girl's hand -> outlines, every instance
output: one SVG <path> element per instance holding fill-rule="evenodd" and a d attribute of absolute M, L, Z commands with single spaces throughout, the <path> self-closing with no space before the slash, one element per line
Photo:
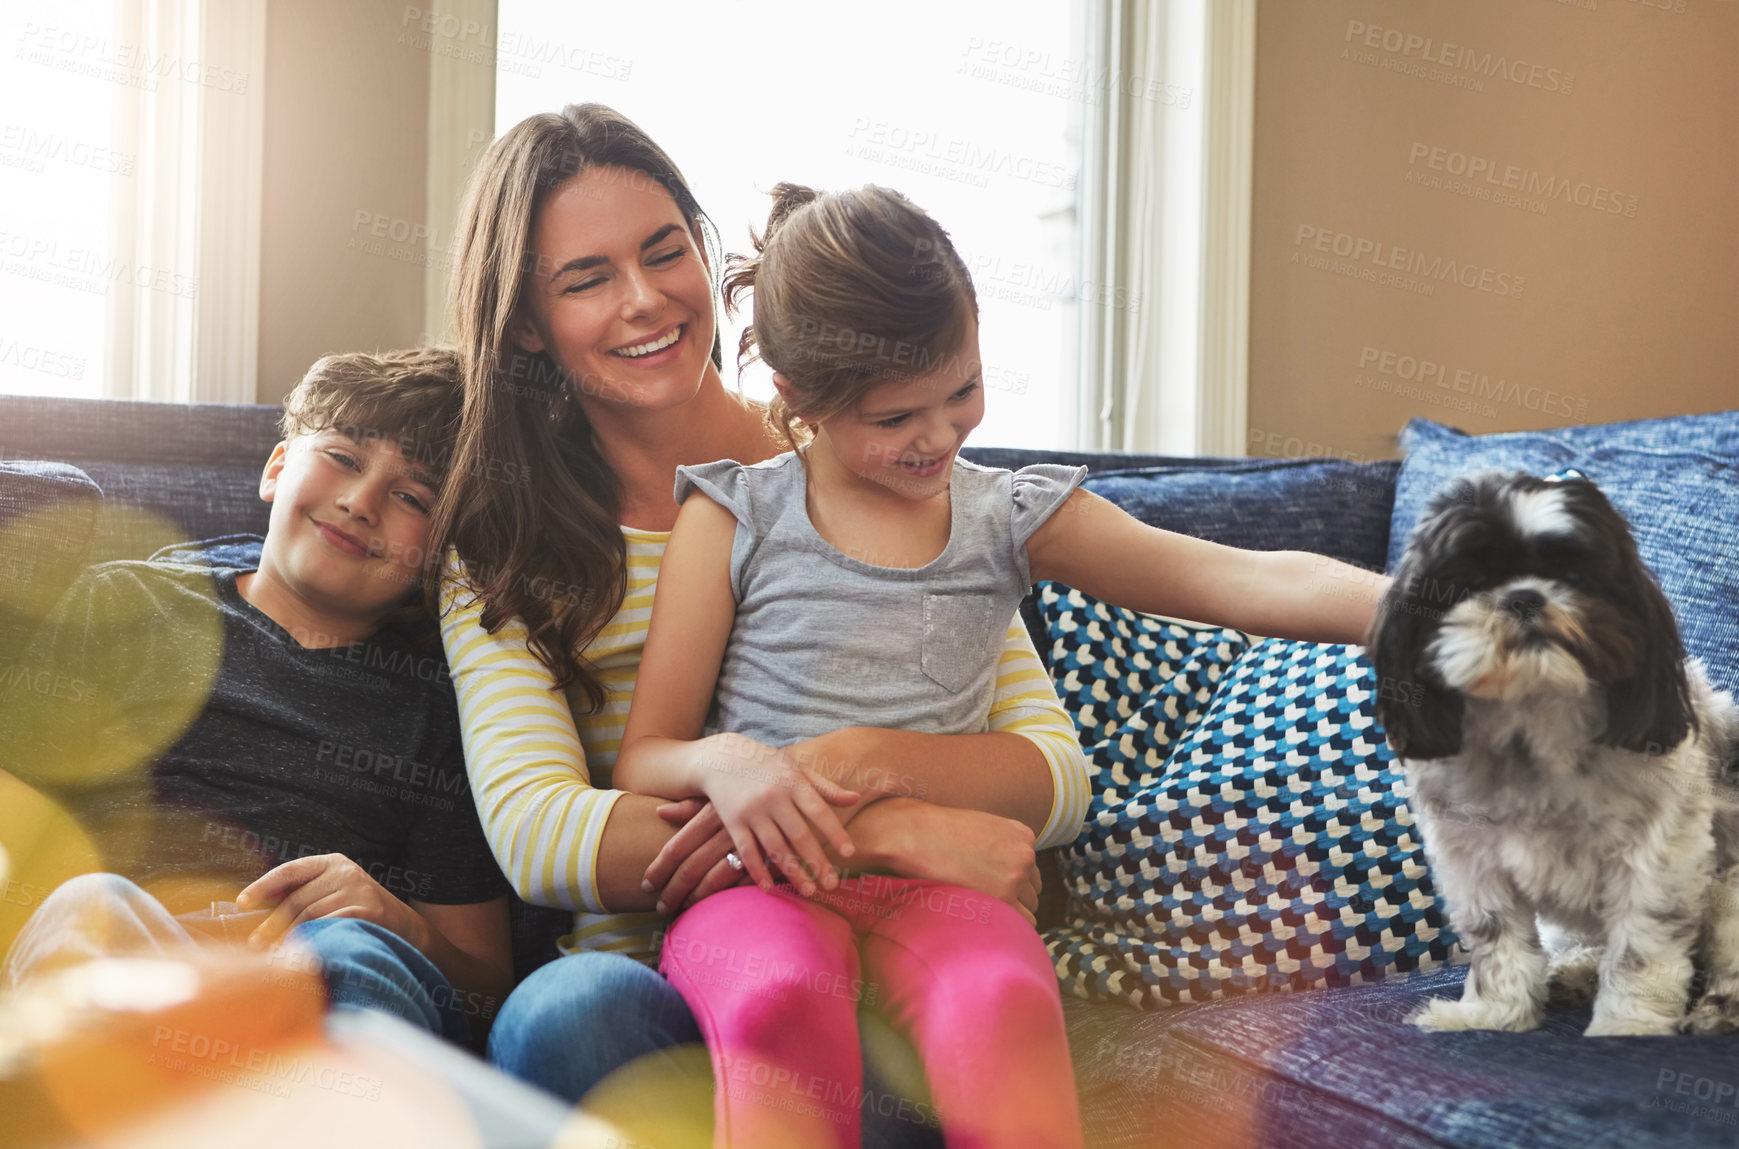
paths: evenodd
<path fill-rule="evenodd" d="M 831 805 L 848 806 L 858 802 L 858 794 L 797 764 L 796 756 L 736 734 L 719 734 L 703 740 L 703 785 L 749 874 L 763 888 L 771 888 L 774 878 L 767 864 L 771 860 L 804 897 L 816 893 L 815 874 L 824 889 L 833 889 L 839 878 L 827 855 L 829 847 L 841 858 L 850 857 L 855 848 Z"/>
<path fill-rule="evenodd" d="M 657 814 L 668 823 L 681 827 L 660 851 L 646 871 L 643 889 L 658 893 L 657 912 L 668 914 L 689 908 L 707 896 L 750 880 L 746 872 L 730 866 L 724 859 L 734 845 L 714 805 L 701 799 L 688 799 L 658 807 Z"/>
<path fill-rule="evenodd" d="M 427 953 L 428 926 L 424 919 L 411 907 L 383 887 L 356 862 L 337 853 L 299 858 L 279 865 L 246 887 L 235 900 L 242 910 L 272 909 L 270 916 L 248 936 L 249 945 L 257 950 L 275 946 L 297 924 L 327 917 L 355 918 L 379 924 Z"/>

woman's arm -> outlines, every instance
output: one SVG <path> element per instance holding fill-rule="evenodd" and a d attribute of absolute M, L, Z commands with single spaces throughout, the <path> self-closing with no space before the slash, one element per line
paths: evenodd
<path fill-rule="evenodd" d="M 1021 822 L 975 810 L 940 806 L 911 799 L 891 798 L 873 804 L 851 823 L 861 850 L 852 862 L 861 868 L 965 886 L 1005 901 L 1033 923 L 1036 919 L 1041 884 L 1032 830 Z"/>
<path fill-rule="evenodd" d="M 975 810 L 936 805 L 913 798 L 889 797 L 866 805 L 852 823 L 857 851 L 848 865 L 863 872 L 882 872 L 967 886 L 1003 900 L 1034 921 L 1041 881 L 1036 862 L 1033 829 L 1015 820 Z M 662 889 L 671 910 L 688 908 L 704 897 L 739 883 L 742 876 L 724 865 L 700 864 L 698 853 L 679 865 Z M 695 818 L 695 830 L 717 819 L 709 809 Z"/>
<path fill-rule="evenodd" d="M 1057 580 L 1100 599 L 1139 611 L 1184 618 L 1265 636 L 1357 644 L 1364 643 L 1388 579 L 1320 555 L 1294 551 L 1259 552 L 1225 546 L 1148 526 L 1102 497 L 1079 490 L 1033 535 L 1027 546 L 1034 581 Z"/>
<path fill-rule="evenodd" d="M 569 704 L 547 667 L 527 647 L 527 630 L 519 619 L 510 619 L 493 635 L 481 626 L 482 604 L 464 583 L 461 569 L 450 564 L 442 590 L 442 635 L 458 700 L 467 769 L 483 829 L 499 865 L 519 896 L 535 904 L 601 913 L 653 910 L 658 895 L 643 885 L 644 872 L 670 843 L 678 828 L 656 814 L 662 800 L 594 788 Z M 730 845 L 711 834 L 679 843 L 678 861 L 692 852 L 710 851 L 721 857 Z"/>
<path fill-rule="evenodd" d="M 1034 851 L 1067 843 L 1077 837 L 1091 798 L 1088 764 L 1077 735 L 1018 613 L 1006 633 L 990 720 L 991 734 L 946 736 L 857 728 L 834 733 L 834 753 L 847 773 L 879 787 L 887 797 L 844 812 L 859 852 L 850 860 L 857 867 L 967 886 L 1004 901 L 1034 922 L 1041 884 Z"/>

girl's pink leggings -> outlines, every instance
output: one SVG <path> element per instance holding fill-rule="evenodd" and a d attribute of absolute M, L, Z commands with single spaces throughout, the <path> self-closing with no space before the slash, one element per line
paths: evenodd
<path fill-rule="evenodd" d="M 858 1145 L 864 1077 L 857 1021 L 859 1004 L 873 1005 L 913 1042 L 922 1060 L 949 1147 L 1077 1147 L 1083 1140 L 1057 984 L 1046 950 L 1031 926 L 1016 911 L 997 899 L 963 887 L 896 877 L 864 876 L 807 900 L 782 886 L 770 892 L 749 885 L 714 894 L 676 919 L 663 944 L 662 971 L 689 1003 L 711 1051 L 716 1081 L 716 1145 L 748 1149 Z"/>

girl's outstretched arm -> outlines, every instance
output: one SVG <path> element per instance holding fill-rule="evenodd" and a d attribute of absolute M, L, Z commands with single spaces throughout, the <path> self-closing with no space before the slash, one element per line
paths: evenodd
<path fill-rule="evenodd" d="M 1028 541 L 1028 556 L 1033 580 L 1056 580 L 1101 599 L 1131 609 L 1233 628 L 1262 636 L 1357 644 L 1364 643 L 1388 578 L 1308 551 L 1246 551 L 1147 526 L 1110 501 L 1079 489 Z"/>
<path fill-rule="evenodd" d="M 614 781 L 626 789 L 677 799 L 700 796 L 711 799 L 750 874 L 765 888 L 773 883 L 766 861 L 773 861 L 806 896 L 814 891 L 813 874 L 829 889 L 838 881 L 823 843 L 845 857 L 852 851 L 850 840 L 829 801 L 848 806 L 858 795 L 800 768 L 786 754 L 732 732 L 702 736 L 736 609 L 728 571 L 737 523 L 731 511 L 697 490 L 683 504 L 664 556 L 633 701 L 614 770 Z"/>

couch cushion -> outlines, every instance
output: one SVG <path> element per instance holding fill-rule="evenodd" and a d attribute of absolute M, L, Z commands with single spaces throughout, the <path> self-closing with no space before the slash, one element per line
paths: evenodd
<path fill-rule="evenodd" d="M 1201 456 L 1176 456 L 1104 452 L 1066 451 L 1032 448 L 971 447 L 961 449 L 961 456 L 984 466 L 1016 470 L 1036 462 L 1074 467 L 1085 466 L 1092 472 L 1119 471 L 1134 468 L 1192 468 L 1197 469 L 1245 465 L 1249 460 L 1237 458 Z"/>
<path fill-rule="evenodd" d="M 105 509 L 93 542 L 92 561 L 146 558 L 156 550 L 179 539 L 215 537 L 233 533 L 265 534 L 269 520 L 269 505 L 258 498 L 257 487 L 266 456 L 260 456 L 259 465 L 250 470 L 195 462 L 173 465 L 88 463 L 92 475 L 101 475 L 105 488 Z"/>
<path fill-rule="evenodd" d="M 1258 550 L 1301 550 L 1324 554 L 1371 570 L 1382 569 L 1386 554 L 1398 461 L 1358 463 L 1335 459 L 1298 459 L 1238 462 L 1210 461 L 1211 465 L 1131 469 L 1092 473 L 1082 486 L 1109 499 L 1150 525 L 1224 544 Z"/>
<path fill-rule="evenodd" d="M 264 533 L 269 509 L 257 496 L 260 473 L 277 438 L 276 421 L 282 409 L 266 406 L 196 405 L 0 396 L 0 456 L 63 461 L 84 469 L 104 491 L 104 509 L 92 540 L 90 562 L 144 558 L 163 546 L 190 538 L 209 538 L 241 531 Z"/>
<path fill-rule="evenodd" d="M 1715 685 L 1739 692 L 1739 411 L 1690 419 L 1612 425 L 1610 434 L 1592 435 L 1602 428 L 1575 428 L 1579 435 L 1527 434 L 1469 437 L 1415 419 L 1402 438 L 1409 452 L 1398 482 L 1393 529 L 1403 539 L 1429 496 L 1455 475 L 1492 466 L 1543 474 L 1573 466 L 1596 483 L 1631 524 L 1641 554 L 1675 609 L 1688 653 L 1704 660 Z M 1669 429 L 1677 429 L 1691 445 L 1653 446 L 1667 439 Z M 1399 550 L 1392 555 L 1391 570 L 1399 560 Z"/>
<path fill-rule="evenodd" d="M 1057 583 L 1040 583 L 1034 596 L 1045 627 L 1044 652 L 1049 658 L 1054 687 L 1085 748 L 1104 744 L 1145 710 L 1152 715 L 1146 740 L 1156 746 L 1166 745 L 1196 722 L 1211 700 L 1222 676 L 1249 644 L 1249 636 L 1228 628 L 1207 628 L 1115 607 Z M 1126 771 L 1115 769 L 1095 782 L 1095 801 L 1113 804 L 1127 799 L 1132 778 Z"/>
<path fill-rule="evenodd" d="M 149 556 L 149 561 L 156 562 L 204 565 L 219 568 L 249 571 L 258 570 L 265 536 L 246 533 L 229 535 L 173 544 L 162 548 Z"/>
<path fill-rule="evenodd" d="M 19 648 L 88 561 L 92 536 L 102 502 L 102 492 L 82 470 L 61 463 L 0 460 L 0 658 Z"/>
<path fill-rule="evenodd" d="M 1386 570 L 1395 570 L 1408 536 L 1429 497 L 1455 477 L 1488 468 L 1514 469 L 1542 475 L 1574 464 L 1573 460 L 1590 451 L 1612 447 L 1688 453 L 1739 461 L 1739 410 L 1621 423 L 1579 425 L 1540 431 L 1497 433 L 1474 436 L 1424 418 L 1411 418 L 1398 439 L 1405 457 L 1396 484 Z"/>
<path fill-rule="evenodd" d="M 1053 671 L 1065 706 L 1079 723 L 1095 790 L 1084 831 L 1059 857 L 1069 896 L 1064 925 L 1044 934 L 1065 989 L 1079 996 L 1119 999 L 1144 1008 L 1241 992 L 1353 984 L 1388 972 L 1428 969 L 1448 959 L 1454 943 L 1432 889 L 1398 767 L 1374 719 L 1375 674 L 1353 647 L 1269 639 L 1148 619 L 1048 582 L 1039 587 L 1039 611 L 1051 621 Z"/>
<path fill-rule="evenodd" d="M 1426 1034 L 1404 1021 L 1427 997 L 1459 995 L 1466 968 L 1450 967 L 1426 976 L 1342 989 L 1250 996 L 1150 1013 L 1065 998 L 1064 1004 L 1088 1144 L 1106 1149 L 1168 1144 L 1193 1146 L 1539 1146 L 1543 1147 L 1732 1146 L 1739 1126 L 1739 1041 L 1732 1037 L 1582 1038 L 1591 1010 L 1549 1013 L 1540 1029 L 1529 1033 Z"/>

